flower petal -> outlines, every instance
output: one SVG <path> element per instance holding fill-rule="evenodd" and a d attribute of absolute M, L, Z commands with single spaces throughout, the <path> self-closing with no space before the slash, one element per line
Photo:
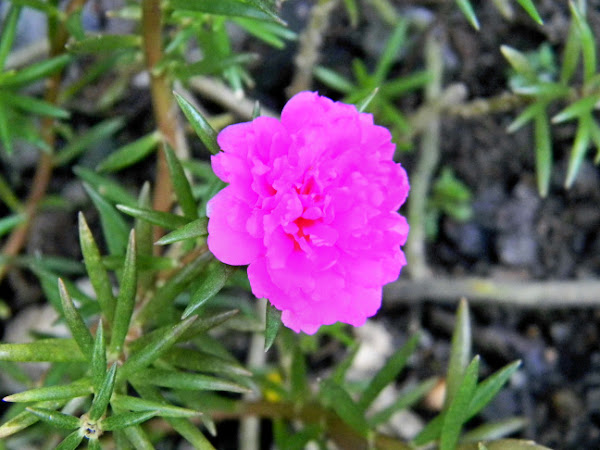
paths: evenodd
<path fill-rule="evenodd" d="M 281 311 L 283 324 L 298 332 L 315 333 L 321 325 L 332 324 L 338 321 L 360 326 L 380 308 L 383 285 L 396 279 L 406 262 L 401 246 L 405 243 L 409 229 L 406 219 L 396 212 L 408 195 L 409 185 L 405 170 L 392 159 L 395 149 L 389 130 L 374 124 L 372 115 L 358 112 L 355 106 L 332 101 L 313 92 L 302 92 L 291 98 L 282 111 L 281 120 L 260 117 L 250 122 L 226 127 L 217 138 L 223 152 L 211 158 L 215 174 L 230 185 L 208 202 L 209 230 L 208 246 L 218 259 L 229 264 L 249 264 L 248 276 L 254 296 L 266 298 Z"/>
<path fill-rule="evenodd" d="M 244 224 L 248 221 L 251 211 L 249 207 L 232 196 L 230 187 L 226 187 L 207 203 L 207 215 L 210 219 L 208 225 L 208 235 L 207 243 L 210 251 L 222 262 L 232 265 L 246 265 L 253 261 L 262 251 L 262 242 L 252 236 L 237 224 Z"/>

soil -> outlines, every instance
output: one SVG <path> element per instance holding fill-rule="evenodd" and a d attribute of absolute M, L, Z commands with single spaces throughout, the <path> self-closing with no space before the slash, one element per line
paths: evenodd
<path fill-rule="evenodd" d="M 437 235 L 427 245 L 428 262 L 434 276 L 454 277 L 477 276 L 521 280 L 592 280 L 600 275 L 600 172 L 588 157 L 573 187 L 567 191 L 563 186 L 574 130 L 571 124 L 553 127 L 554 163 L 550 194 L 543 200 L 537 192 L 532 131 L 527 127 L 511 135 L 505 129 L 515 116 L 515 111 L 466 119 L 443 116 L 441 159 L 437 173 L 448 166 L 472 193 L 473 218 L 463 223 L 443 214 L 439 219 Z M 519 435 L 555 449 L 600 449 L 600 308 L 576 309 L 568 305 L 552 311 L 503 307 L 493 304 L 472 306 L 474 352 L 481 355 L 484 376 L 517 359 L 523 360 L 522 369 L 483 415 L 484 420 L 498 420 L 515 415 L 527 417 L 528 423 Z M 397 12 L 412 18 L 410 44 L 392 68 L 394 76 L 422 68 L 422 44 L 425 31 L 434 28 L 443 38 L 445 63 L 444 86 L 459 82 L 467 88 L 467 100 L 492 97 L 507 92 L 507 64 L 499 50 L 502 43 L 524 51 L 535 50 L 545 41 L 560 56 L 569 24 L 568 3 L 545 0 L 535 2 L 546 26 L 537 26 L 513 1 L 514 17 L 510 20 L 503 18 L 491 2 L 473 2 L 481 24 L 481 32 L 474 31 L 452 2 L 396 0 L 393 4 Z M 418 307 L 397 306 L 385 308 L 375 319 L 396 343 L 404 341 L 417 322 L 425 335 L 418 355 L 411 364 L 412 375 L 422 377 L 442 374 L 447 361 L 454 308 L 440 304 L 432 298 L 424 298 Z M 352 27 L 342 6 L 337 6 L 324 39 L 321 64 L 347 75 L 353 58 L 363 58 L 371 69 L 391 28 L 374 12 L 370 2 L 359 2 L 362 17 L 356 27 Z M 257 84 L 248 94 L 276 111 L 287 101 L 284 93 L 294 71 L 295 43 L 280 51 L 241 37 L 236 46 L 259 53 L 261 60 L 249 69 Z M 29 248 L 47 253 L 78 258 L 75 212 L 40 214 Z M 1 295 L 16 313 L 40 295 L 31 276 L 15 271 L 2 286 Z M 93 224 L 92 210 L 70 173 L 58 170 L 51 191 L 67 195 L 70 201 L 90 211 L 88 221 Z M 297 32 L 306 25 L 312 1 L 289 0 L 283 4 L 282 15 Z M 18 166 L 4 166 L 3 174 L 22 188 L 18 192 L 24 193 L 32 174 L 31 163 L 24 159 Z M 600 1 L 588 1 L 588 18 L 596 36 L 600 36 Z M 151 117 L 148 94 L 141 90 L 134 106 L 137 117 Z M 416 92 L 401 99 L 399 104 L 408 115 L 420 105 L 423 97 Z M 151 166 L 142 165 L 139 173 L 128 174 L 133 189 L 141 185 L 138 181 L 151 177 Z M 397 155 L 410 175 L 414 170 L 417 155 L 416 150 Z M 339 94 L 316 82 L 314 88 L 339 100 Z M 315 371 L 322 370 L 327 354 L 312 362 Z M 139 135 L 148 132 L 146 121 L 138 120 Z M 418 416 L 429 417 L 432 413 L 423 407 L 417 410 Z M 98 118 L 82 115 L 81 123 L 92 123 Z M 127 99 L 118 107 L 127 109 Z"/>

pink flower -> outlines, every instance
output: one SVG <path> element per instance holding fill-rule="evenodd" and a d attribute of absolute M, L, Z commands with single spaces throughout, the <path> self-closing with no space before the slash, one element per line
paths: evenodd
<path fill-rule="evenodd" d="M 227 127 L 217 137 L 223 152 L 212 157 L 212 165 L 217 177 L 230 184 L 209 201 L 207 208 L 210 251 L 222 262 L 232 265 L 248 265 L 248 275 L 254 296 L 267 298 L 282 314 L 282 322 L 293 330 L 313 334 L 321 326 L 339 321 L 359 326 L 376 313 L 382 303 L 382 285 L 396 280 L 406 260 L 401 248 L 407 237 L 409 226 L 397 210 L 405 202 L 409 189 L 407 176 L 401 165 L 392 160 L 395 148 L 388 129 L 373 124 L 372 115 L 358 112 L 355 106 L 336 102 L 312 92 L 302 92 L 293 97 L 283 109 L 280 120 L 264 117 Z"/>

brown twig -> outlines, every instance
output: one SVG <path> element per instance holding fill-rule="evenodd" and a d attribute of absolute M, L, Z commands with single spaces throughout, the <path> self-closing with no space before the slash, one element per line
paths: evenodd
<path fill-rule="evenodd" d="M 150 75 L 151 91 L 153 109 L 158 128 L 165 142 L 174 149 L 178 148 L 177 112 L 169 81 L 164 71 L 158 72 L 154 69 L 162 57 L 162 13 L 159 0 L 142 0 L 142 27 L 143 47 L 147 69 Z M 172 203 L 172 187 L 164 151 L 161 147 L 157 154 L 157 160 L 155 186 L 153 200 L 153 209 L 160 211 L 168 211 Z"/>

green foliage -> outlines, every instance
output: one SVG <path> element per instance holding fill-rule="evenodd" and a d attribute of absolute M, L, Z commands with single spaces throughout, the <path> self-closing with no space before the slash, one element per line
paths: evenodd
<path fill-rule="evenodd" d="M 472 210 L 471 203 L 472 195 L 467 186 L 458 179 L 450 168 L 446 167 L 442 169 L 438 178 L 434 181 L 431 194 L 428 200 L 426 223 L 425 222 L 428 239 L 432 239 L 436 237 L 438 232 L 438 224 L 441 216 L 445 215 L 458 222 L 467 222 L 472 216 Z"/>
<path fill-rule="evenodd" d="M 358 402 L 359 408 L 364 411 L 368 408 L 375 399 L 386 386 L 395 380 L 398 375 L 405 367 L 410 356 L 416 349 L 418 342 L 418 336 L 415 335 L 400 349 L 391 357 L 384 366 L 370 382 L 367 387 L 362 393 Z"/>
<path fill-rule="evenodd" d="M 266 309 L 265 324 L 265 351 L 268 351 L 273 344 L 277 335 L 277 333 L 281 324 L 281 311 L 278 310 L 268 302 Z"/>
<path fill-rule="evenodd" d="M 206 161 L 182 157 L 188 153 L 171 127 L 178 128 L 176 114 L 181 112 L 210 155 L 220 153 L 215 123 L 231 122 L 231 118 L 217 121 L 194 103 L 188 90 L 197 76 L 221 77 L 236 96 L 254 83 L 246 67 L 256 62 L 256 54 L 237 52 L 229 34 L 232 25 L 280 50 L 297 37 L 278 15 L 278 2 L 267 0 L 169 0 L 154 4 L 161 28 L 148 30 L 148 2 L 128 2 L 110 14 L 133 22 L 132 34 L 92 35 L 82 25 L 82 3 L 30 0 L 11 0 L 0 30 L 0 143 L 7 159 L 19 149 L 18 141 L 30 142 L 41 152 L 37 171 L 51 178 L 52 169 L 75 174 L 88 194 L 90 211 L 78 213 L 78 228 L 82 262 L 44 256 L 3 255 L 0 263 L 28 269 L 37 276 L 47 301 L 55 308 L 69 336 L 49 332 L 26 343 L 0 343 L 0 370 L 24 387 L 3 400 L 12 403 L 0 424 L 0 436 L 9 448 L 42 433 L 62 438 L 58 449 L 115 447 L 149 449 L 176 433 L 196 448 L 214 448 L 205 433 L 216 434 L 215 418 L 261 414 L 273 422 L 275 442 L 282 448 L 302 448 L 312 441 L 325 448 L 330 438 L 341 448 L 389 443 L 377 430 L 401 410 L 415 406 L 440 380 L 435 377 L 406 385 L 391 405 L 376 411 L 377 397 L 411 370 L 411 357 L 418 350 L 419 336 L 410 337 L 363 386 L 347 380 L 347 374 L 360 348 L 343 324 L 325 327 L 319 335 L 300 339 L 281 327 L 281 312 L 270 305 L 266 308 L 264 335 L 269 364 L 256 368 L 241 364 L 228 350 L 228 335 L 246 330 L 263 332 L 262 319 L 241 297 L 232 301 L 227 289 L 247 285 L 243 272 L 220 262 L 208 253 L 206 203 L 223 186 Z M 531 101 L 509 130 L 534 122 L 541 193 L 548 186 L 551 167 L 551 123 L 579 121 L 566 184 L 572 183 L 589 144 L 600 146 L 600 129 L 592 116 L 599 97 L 594 37 L 583 12 L 573 4 L 571 29 L 560 69 L 548 46 L 530 55 L 505 46 L 502 51 L 513 68 L 510 88 Z M 472 358 L 469 316 L 466 304 L 460 304 L 446 381 L 447 395 L 444 409 L 414 440 L 420 444 L 437 443 L 441 449 L 464 448 L 471 441 L 498 439 L 524 425 L 520 418 L 464 432 L 465 425 L 489 403 L 520 365 L 517 361 L 479 382 L 479 358 Z M 409 19 L 398 17 L 376 63 L 354 60 L 351 80 L 323 66 L 315 70 L 316 77 L 362 111 L 374 113 L 378 122 L 390 126 L 401 147 L 409 148 L 416 133 L 412 118 L 398 106 L 404 96 L 417 93 L 432 80 L 429 72 L 413 68 L 398 75 L 404 52 L 412 45 Z M 46 15 L 51 57 L 17 67 L 8 67 L 18 22 L 25 6 Z M 465 221 L 470 217 L 470 192 L 448 169 L 434 183 L 429 205 L 432 212 Z M 7 180 L 0 176 L 0 199 L 9 212 L 0 219 L 0 236 L 13 233 L 31 222 L 48 186 L 35 185 L 33 198 L 20 199 Z M 130 116 L 112 111 L 114 105 L 130 101 L 133 75 L 148 71 L 155 116 L 138 136 L 133 135 Z M 348 354 L 318 381 L 310 378 L 312 357 L 326 338 Z M 133 186 L 123 173 L 158 158 L 156 185 Z M 89 109 L 77 107 L 74 100 L 97 82 L 107 86 Z M 51 363 L 41 378 L 33 379 L 16 363 Z M 355 0 L 343 1 L 353 26 L 359 23 L 359 9 Z M 470 1 L 456 1 L 474 27 L 479 25 Z M 517 1 L 536 22 L 542 22 L 532 1 Z M 72 120 L 81 115 L 98 119 L 87 127 L 76 127 Z M 549 110 L 558 104 L 567 106 L 550 120 Z M 582 86 L 572 88 L 582 62 Z M 393 448 L 408 449 L 412 445 L 393 440 Z M 266 400 L 248 401 L 247 394 L 261 394 Z M 90 293 L 80 286 L 81 277 L 90 282 Z M 486 444 L 487 448 L 506 448 L 500 441 Z M 158 35 L 158 50 L 148 41 Z M 62 77 L 72 67 L 77 76 Z M 170 189 L 158 187 L 167 178 Z M 510 441 L 517 448 L 525 443 Z"/>
<path fill-rule="evenodd" d="M 474 10 L 471 0 L 456 0 L 456 3 L 474 29 L 480 31 L 480 25 Z M 530 17 L 540 25 L 543 25 L 543 21 L 538 12 L 533 1 L 531 0 L 516 0 L 519 5 L 525 10 Z M 501 2 L 504 3 L 504 0 Z"/>
<path fill-rule="evenodd" d="M 359 110 L 374 113 L 379 123 L 392 127 L 393 134 L 399 138 L 410 134 L 411 128 L 408 120 L 395 104 L 401 96 L 424 86 L 430 80 L 430 75 L 425 71 L 417 71 L 402 77 L 389 79 L 395 60 L 407 45 L 408 21 L 400 20 L 391 34 L 373 71 L 369 73 L 365 62 L 355 59 L 352 66 L 354 82 L 331 70 L 321 66 L 316 68 L 314 72 L 315 77 L 327 86 L 344 94 L 344 102 L 357 104 Z"/>
<path fill-rule="evenodd" d="M 479 356 L 471 359 L 471 352 L 472 340 L 468 304 L 464 300 L 460 303 L 456 316 L 456 322 L 452 339 L 451 351 L 446 378 L 446 393 L 444 407 L 441 413 L 429 422 L 425 428 L 414 438 L 414 444 L 420 446 L 439 440 L 440 449 L 454 449 L 460 438 L 461 431 L 466 422 L 473 417 L 485 407 L 520 366 L 520 360 L 505 367 L 484 380 L 478 383 Z"/>
<path fill-rule="evenodd" d="M 215 154 L 219 153 L 220 149 L 217 142 L 217 134 L 213 128 L 197 109 L 187 100 L 179 94 L 175 93 L 175 97 L 187 119 L 198 136 L 203 143 L 212 154 Z"/>
<path fill-rule="evenodd" d="M 595 38 L 584 14 L 574 2 L 570 2 L 571 24 L 562 59 L 562 66 L 557 68 L 553 54 L 549 46 L 543 44 L 537 52 L 523 53 L 505 45 L 501 50 L 513 69 L 509 82 L 515 92 L 528 98 L 531 102 L 509 127 L 509 131 L 513 132 L 533 120 L 535 134 L 537 178 L 539 191 L 542 196 L 548 196 L 552 166 L 552 148 L 551 125 L 573 120 L 578 120 L 565 181 L 565 188 L 572 187 L 588 149 L 593 144 L 600 150 L 600 137 L 598 124 L 592 112 L 598 100 L 597 81 L 597 62 Z M 569 105 L 549 120 L 548 110 L 564 103 Z M 582 79 L 578 80 L 574 78 L 581 60 L 582 62 Z"/>
<path fill-rule="evenodd" d="M 145 158 L 156 146 L 160 140 L 158 133 L 154 132 L 141 138 L 122 147 L 111 154 L 97 166 L 97 170 L 103 172 L 114 172 L 128 167 Z"/>
<path fill-rule="evenodd" d="M 208 300 L 221 290 L 235 269 L 233 266 L 226 265 L 215 259 L 209 263 L 199 276 L 194 289 L 187 306 L 182 316 L 183 320 L 194 313 Z"/>
<path fill-rule="evenodd" d="M 229 318 L 231 314 L 209 317 L 201 320 L 193 316 L 173 325 L 160 328 L 132 342 L 125 338 L 139 326 L 130 320 L 136 304 L 137 271 L 134 233 L 130 237 L 124 262 L 119 268 L 120 289 L 116 301 L 107 290 L 109 281 L 99 250 L 83 216 L 79 215 L 82 251 L 96 294 L 104 296 L 100 321 L 93 336 L 69 294 L 69 289 L 62 280 L 57 281 L 65 319 L 74 339 L 47 339 L 28 344 L 0 344 L 0 359 L 15 361 L 71 361 L 88 366 L 88 375 L 66 384 L 60 384 L 33 389 L 6 397 L 5 401 L 34 403 L 25 412 L 0 427 L 0 433 L 5 437 L 32 425 L 38 420 L 59 428 L 75 430 L 60 444 L 60 448 L 74 448 L 85 438 L 93 448 L 93 442 L 107 432 L 123 430 L 135 446 L 148 439 L 138 425 L 157 415 L 177 419 L 171 424 L 193 443 L 208 442 L 195 427 L 191 428 L 183 419 L 201 414 L 196 408 L 174 405 L 162 399 L 161 393 L 151 398 L 125 396 L 126 385 L 131 382 L 135 388 L 148 385 L 179 389 L 240 392 L 246 392 L 247 388 L 240 383 L 204 374 L 213 373 L 229 376 L 246 377 L 251 374 L 240 365 L 208 354 L 183 352 L 183 347 L 177 347 Z M 85 413 L 79 417 L 56 410 L 67 400 L 92 394 L 94 399 Z M 108 324 L 109 345 L 105 345 L 104 323 Z M 113 362 L 122 359 L 124 354 L 130 356 L 122 363 Z M 165 363 L 170 369 L 161 368 Z"/>

